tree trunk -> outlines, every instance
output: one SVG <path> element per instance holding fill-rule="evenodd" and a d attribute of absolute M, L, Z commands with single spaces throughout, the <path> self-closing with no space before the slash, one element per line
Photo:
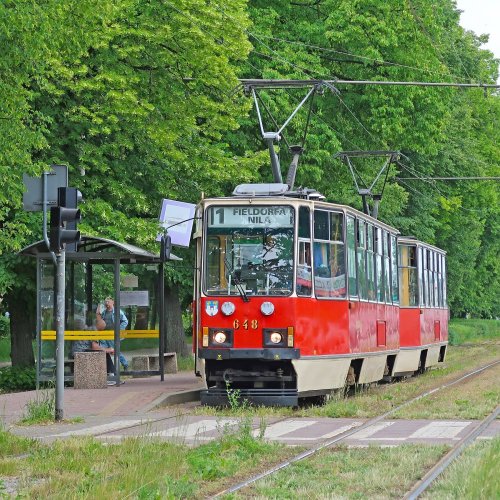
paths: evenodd
<path fill-rule="evenodd" d="M 178 290 L 178 285 L 166 285 L 165 292 L 165 323 L 166 327 L 165 352 L 175 352 L 180 356 L 189 356 L 190 350 L 186 342 L 185 334 L 182 321 L 182 316 L 181 307 Z"/>
<path fill-rule="evenodd" d="M 36 323 L 34 303 L 36 303 L 36 299 L 30 291 L 26 291 L 18 293 L 10 291 L 5 297 L 10 315 L 11 333 L 11 358 L 13 366 L 34 366 L 35 362 L 32 343 L 34 338 L 36 338 Z"/>

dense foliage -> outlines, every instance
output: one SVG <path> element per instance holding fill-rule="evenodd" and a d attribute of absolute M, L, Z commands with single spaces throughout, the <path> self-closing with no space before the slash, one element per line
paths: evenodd
<path fill-rule="evenodd" d="M 0 171 L 4 182 L 0 197 L 0 251 L 5 258 L 0 266 L 0 293 L 22 291 L 34 275 L 21 276 L 10 255 L 41 236 L 40 215 L 22 211 L 22 173 L 37 175 L 52 162 L 70 166 L 70 184 L 84 192 L 82 231 L 155 249 L 156 219 L 163 196 L 193 202 L 202 195 L 228 194 L 237 183 L 271 178 L 268 157 L 259 136 L 250 100 L 234 90 L 238 77 L 270 78 L 469 82 L 494 83 L 498 76 L 498 61 L 480 46 L 486 38 L 462 30 L 454 1 L 344 0 L 265 1 L 139 0 L 46 0 L 39 2 L 8 0 L 0 4 L 0 143 Z M 423 176 L 498 176 L 500 159 L 499 94 L 476 89 L 435 88 L 411 86 L 337 85 L 339 93 L 327 91 L 315 100 L 305 152 L 296 183 L 317 188 L 331 200 L 360 206 L 348 169 L 332 157 L 338 150 L 401 150 L 406 158 L 390 171 L 380 216 L 403 231 L 448 250 L 450 304 L 453 315 L 499 316 L 499 194 L 496 182 L 423 182 Z M 304 95 L 302 90 L 269 92 L 263 99 L 281 121 Z M 186 251 L 183 267 L 169 267 L 169 280 L 189 294 L 193 259 Z M 307 115 L 302 110 L 285 131 L 291 144 L 300 138 Z M 379 164 L 368 162 L 357 166 L 368 178 Z M 279 153 L 284 163 L 288 160 L 285 146 Z"/>

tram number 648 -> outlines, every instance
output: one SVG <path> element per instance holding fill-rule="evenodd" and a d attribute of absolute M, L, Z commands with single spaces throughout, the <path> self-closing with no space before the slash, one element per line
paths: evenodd
<path fill-rule="evenodd" d="M 258 328 L 258 320 L 256 319 L 251 319 L 253 320 L 244 319 L 241 323 L 239 319 L 235 319 L 233 323 L 233 328 L 236 330 L 240 328 L 241 327 L 246 330 L 250 329 L 248 328 L 254 329 L 254 330 Z"/>

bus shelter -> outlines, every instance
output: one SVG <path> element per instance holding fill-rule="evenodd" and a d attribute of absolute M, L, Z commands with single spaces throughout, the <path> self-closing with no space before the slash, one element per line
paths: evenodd
<path fill-rule="evenodd" d="M 103 238 L 83 235 L 75 253 L 66 251 L 65 327 L 64 337 L 65 353 L 65 381 L 73 380 L 73 356 L 76 343 L 91 345 L 92 341 L 114 340 L 114 359 L 115 375 L 110 378 L 120 385 L 120 375 L 160 375 L 164 380 L 164 347 L 165 331 L 164 320 L 163 279 L 164 265 L 159 256 L 136 246 Z M 20 254 L 37 258 L 37 287 L 36 364 L 37 382 L 55 380 L 55 349 L 56 343 L 55 320 L 55 265 L 43 239 L 23 249 Z M 141 347 L 158 348 L 158 369 L 143 371 L 121 370 L 120 355 L 123 347 L 134 349 L 139 342 Z M 120 326 L 120 314 L 114 313 L 114 329 L 97 330 L 96 310 L 103 307 L 106 296 L 114 299 L 114 312 L 123 311 L 128 323 L 123 330 Z M 170 260 L 182 260 L 171 253 Z"/>

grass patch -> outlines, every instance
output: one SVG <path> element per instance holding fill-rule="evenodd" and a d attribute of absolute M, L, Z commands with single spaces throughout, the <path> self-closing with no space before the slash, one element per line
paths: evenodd
<path fill-rule="evenodd" d="M 0 336 L 0 362 L 9 362 L 11 361 L 10 356 L 11 347 L 10 342 L 10 337 L 8 336 Z"/>
<path fill-rule="evenodd" d="M 55 417 L 55 389 L 46 389 L 48 390 L 37 391 L 36 394 L 35 399 L 27 402 L 25 413 L 20 422 L 23 425 L 30 425 L 53 422 Z"/>
<path fill-rule="evenodd" d="M 21 437 L 15 436 L 1 428 L 0 429 L 0 459 L 6 459 L 31 452 L 34 450 L 38 449 L 39 445 L 38 441 Z M 0 467 L 0 475 L 2 474 L 2 470 Z"/>
<path fill-rule="evenodd" d="M 500 461 L 500 437 L 489 441 L 479 441 L 465 451 L 445 472 L 425 495 L 424 498 L 441 499 L 459 498 L 482 499 L 490 499 L 499 498 L 500 486 L 500 474 L 498 474 L 498 465 Z"/>
<path fill-rule="evenodd" d="M 45 497 L 66 499 L 79 497 L 94 498 L 200 498 L 223 489 L 228 484 L 248 476 L 270 464 L 279 462 L 297 453 L 297 448 L 290 448 L 253 437 L 251 421 L 243 418 L 235 430 L 227 430 L 220 440 L 202 445 L 196 448 L 165 442 L 148 437 L 130 438 L 119 444 L 107 445 L 90 437 L 56 441 L 49 446 L 40 444 L 30 450 L 30 455 L 24 460 L 15 462 L 14 470 L 9 464 L 9 475 L 24 478 L 29 477 L 31 481 L 16 492 L 22 497 L 35 498 Z"/>
<path fill-rule="evenodd" d="M 351 449 L 343 447 L 322 450 L 309 459 L 298 462 L 271 477 L 264 479 L 245 489 L 234 498 L 334 498 L 402 498 L 404 494 L 448 449 L 443 446 L 428 446 L 405 445 L 386 448 L 375 447 Z"/>
<path fill-rule="evenodd" d="M 472 343 L 483 342 L 493 340 L 500 341 L 500 321 L 496 320 L 466 319 L 454 319 L 449 322 L 449 340 L 451 345 L 458 345 L 466 343 Z"/>
<path fill-rule="evenodd" d="M 500 402 L 500 387 L 498 383 L 500 376 L 500 364 L 483 372 L 479 375 L 466 380 L 461 383 L 429 396 L 409 406 L 394 414 L 394 418 L 417 419 L 429 419 L 437 416 L 441 419 L 482 419 L 493 411 Z"/>

